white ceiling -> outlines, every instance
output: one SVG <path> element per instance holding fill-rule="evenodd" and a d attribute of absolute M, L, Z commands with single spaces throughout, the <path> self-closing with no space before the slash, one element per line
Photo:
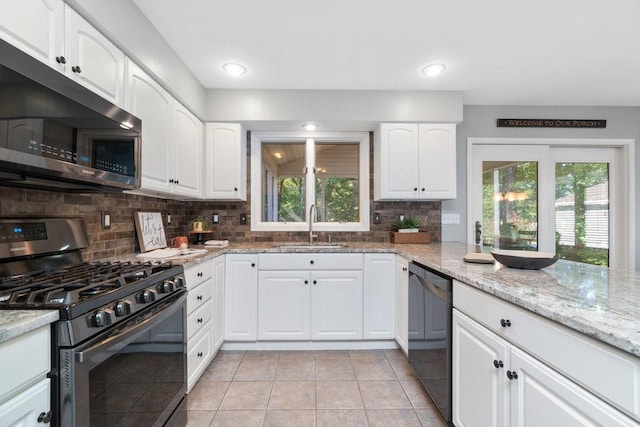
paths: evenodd
<path fill-rule="evenodd" d="M 634 0 L 307 0 L 133 0 L 205 88 L 283 89 L 428 90 L 463 90 L 466 105 L 569 105 L 640 106 L 640 0 Z M 432 62 L 444 62 L 449 69 L 437 79 L 421 75 L 421 68 Z M 221 71 L 225 62 L 239 62 L 249 69 L 244 76 L 233 78 Z"/>

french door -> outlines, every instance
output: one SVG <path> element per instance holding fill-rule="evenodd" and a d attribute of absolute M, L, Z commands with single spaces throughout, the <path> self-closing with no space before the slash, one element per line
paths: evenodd
<path fill-rule="evenodd" d="M 495 248 L 540 251 L 557 253 L 561 258 L 598 265 L 629 268 L 634 259 L 625 249 L 630 247 L 631 235 L 624 225 L 630 222 L 627 206 L 630 202 L 621 159 L 624 150 L 619 147 L 565 146 L 558 144 L 488 144 L 470 144 L 469 151 L 470 159 L 468 204 L 469 208 L 469 241 L 490 250 Z"/>

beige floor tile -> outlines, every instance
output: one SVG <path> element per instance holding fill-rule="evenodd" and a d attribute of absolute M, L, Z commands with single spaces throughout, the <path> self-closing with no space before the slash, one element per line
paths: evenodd
<path fill-rule="evenodd" d="M 187 396 L 187 410 L 217 410 L 230 384 L 229 382 L 203 382 L 198 382 Z"/>
<path fill-rule="evenodd" d="M 278 351 L 269 351 L 266 350 L 262 351 L 249 351 L 245 352 L 243 360 L 277 360 L 282 352 Z"/>
<path fill-rule="evenodd" d="M 396 427 L 422 427 L 423 425 L 414 410 L 368 410 L 366 411 L 369 424 L 372 427 L 387 427 L 391 426 Z"/>
<path fill-rule="evenodd" d="M 318 410 L 316 417 L 318 427 L 364 427 L 368 426 L 365 410 Z"/>
<path fill-rule="evenodd" d="M 203 373 L 199 380 L 200 381 L 231 381 L 233 378 L 239 366 L 241 359 L 235 360 L 223 358 L 224 359 L 217 359 L 217 356 Z"/>
<path fill-rule="evenodd" d="M 216 355 L 214 359 L 215 360 L 223 360 L 228 361 L 232 360 L 241 361 L 244 356 L 246 352 L 245 351 L 237 350 L 220 350 Z"/>
<path fill-rule="evenodd" d="M 314 410 L 269 410 L 266 415 L 265 426 L 272 427 L 315 427 L 316 411 Z"/>
<path fill-rule="evenodd" d="M 268 406 L 269 409 L 315 409 L 316 396 L 315 395 L 315 381 L 274 381 Z"/>
<path fill-rule="evenodd" d="M 248 353 L 243 359 L 238 368 L 233 378 L 234 381 L 270 381 L 274 379 L 278 361 L 278 357 L 248 357 L 250 353 Z"/>
<path fill-rule="evenodd" d="M 232 382 L 219 407 L 220 410 L 257 410 L 266 409 L 271 391 L 272 386 L 272 382 L 268 381 L 259 381 L 239 382 Z"/>
<path fill-rule="evenodd" d="M 427 395 L 424 388 L 421 383 L 417 380 L 408 380 L 406 381 L 401 381 L 401 384 L 406 393 L 414 408 L 431 408 L 435 409 L 434 403 L 430 399 Z"/>
<path fill-rule="evenodd" d="M 315 360 L 316 350 L 293 350 L 291 351 L 280 351 L 280 360 L 287 360 L 291 359 L 304 360 Z"/>
<path fill-rule="evenodd" d="M 218 411 L 215 416 L 211 425 L 214 427 L 262 427 L 265 417 L 266 411 L 262 410 L 254 411 L 241 410 L 239 411 Z"/>
<path fill-rule="evenodd" d="M 321 359 L 331 359 L 350 360 L 350 352 L 347 350 L 318 350 L 315 356 L 316 360 Z"/>
<path fill-rule="evenodd" d="M 362 409 L 364 408 L 357 381 L 318 381 L 316 384 L 316 400 L 318 409 Z"/>
<path fill-rule="evenodd" d="M 316 359 L 316 380 L 354 380 L 356 379 L 352 364 L 350 359 Z"/>
<path fill-rule="evenodd" d="M 406 358 L 403 354 L 401 358 L 389 358 L 389 361 L 398 379 L 403 380 L 409 380 L 418 378 L 415 371 Z"/>
<path fill-rule="evenodd" d="M 185 411 L 178 413 L 174 421 L 170 426 L 181 427 L 206 427 L 210 426 L 216 412 L 214 411 L 205 411 L 195 410 L 193 411 Z"/>
<path fill-rule="evenodd" d="M 399 381 L 359 381 L 359 384 L 364 405 L 366 409 L 410 409 L 412 406 Z"/>
<path fill-rule="evenodd" d="M 382 359 L 374 359 L 365 358 L 361 359 L 353 359 L 352 363 L 357 380 L 397 380 L 395 372 L 386 358 Z"/>
<path fill-rule="evenodd" d="M 433 427 L 447 427 L 448 425 L 440 414 L 437 409 L 417 409 L 416 413 L 419 418 L 424 426 Z"/>
<path fill-rule="evenodd" d="M 309 358 L 309 356 L 304 356 L 285 358 L 281 356 L 278 363 L 275 375 L 275 380 L 315 380 L 315 361 L 313 357 Z"/>
<path fill-rule="evenodd" d="M 382 350 L 350 350 L 350 358 L 353 360 L 382 360 L 386 359 L 386 353 Z"/>

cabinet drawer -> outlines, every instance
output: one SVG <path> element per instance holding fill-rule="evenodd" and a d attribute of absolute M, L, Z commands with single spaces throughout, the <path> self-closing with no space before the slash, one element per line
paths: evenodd
<path fill-rule="evenodd" d="M 206 367 L 210 358 L 212 349 L 211 340 L 211 322 L 208 322 L 199 333 L 195 335 L 193 339 L 189 340 L 187 346 L 187 382 L 188 390 L 191 390 Z"/>
<path fill-rule="evenodd" d="M 208 279 L 212 277 L 212 270 L 210 262 L 204 262 L 187 269 L 185 269 L 185 279 L 188 290 L 194 287 Z"/>
<path fill-rule="evenodd" d="M 16 393 L 22 388 L 29 385 L 36 380 L 44 377 L 50 370 L 50 359 L 51 345 L 50 326 L 47 325 L 0 344 L 0 353 L 2 356 L 2 367 L 3 365 L 2 379 L 0 382 L 0 400 L 2 400 L 10 394 Z"/>
<path fill-rule="evenodd" d="M 201 306 L 211 298 L 212 292 L 212 280 L 207 280 L 207 281 L 188 291 L 187 304 L 187 313 L 190 314 L 195 310 Z"/>
<path fill-rule="evenodd" d="M 213 306 L 211 301 L 209 301 L 189 315 L 187 317 L 187 339 L 191 339 L 212 317 Z"/>
<path fill-rule="evenodd" d="M 0 405 L 0 424 L 4 426 L 34 426 L 39 425 L 38 418 L 40 414 L 49 412 L 50 408 L 50 379 L 43 379 L 38 383 Z"/>
<path fill-rule="evenodd" d="M 507 302 L 467 285 L 454 281 L 454 306 L 492 330 L 548 364 L 555 369 L 609 402 L 640 420 L 640 359 L 620 350 Z M 509 322 L 510 326 L 502 327 L 501 320 Z"/>
<path fill-rule="evenodd" d="M 363 255 L 355 253 L 334 253 L 330 254 L 310 253 L 297 253 L 293 254 L 259 254 L 259 270 L 362 270 L 363 266 Z"/>

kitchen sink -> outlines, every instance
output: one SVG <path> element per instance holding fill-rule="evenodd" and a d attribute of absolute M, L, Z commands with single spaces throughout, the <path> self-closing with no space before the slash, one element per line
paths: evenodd
<path fill-rule="evenodd" d="M 286 249 L 335 249 L 347 247 L 347 245 L 343 243 L 317 243 L 313 244 L 295 243 L 280 243 L 275 245 L 276 247 Z"/>

